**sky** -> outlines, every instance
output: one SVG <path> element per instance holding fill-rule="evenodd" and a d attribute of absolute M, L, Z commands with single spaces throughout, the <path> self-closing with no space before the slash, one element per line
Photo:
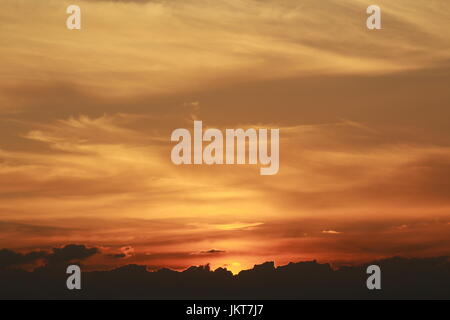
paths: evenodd
<path fill-rule="evenodd" d="M 266 261 L 274 261 L 278 264 L 315 259 L 336 264 L 347 264 L 394 256 L 417 257 L 449 255 L 450 241 L 450 2 L 439 0 L 320 0 L 182 0 L 68 0 L 1 0 L 0 21 L 0 246 L 18 251 L 45 250 L 73 243 L 100 248 L 101 253 L 85 261 L 93 269 L 105 269 L 132 263 L 179 269 L 207 263 L 236 272 Z M 261 176 L 256 166 L 175 166 L 170 159 L 172 131 L 178 128 L 193 129 L 193 120 L 201 120 L 206 128 L 280 128 L 280 172 L 275 176 Z M 382 9 L 382 30 L 366 29 L 367 7 L 375 3 Z M 66 29 L 66 8 L 73 3 L 81 6 L 81 30 Z"/>

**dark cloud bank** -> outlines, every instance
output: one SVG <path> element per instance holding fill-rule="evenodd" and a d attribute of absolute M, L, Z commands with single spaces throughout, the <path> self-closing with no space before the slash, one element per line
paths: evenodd
<path fill-rule="evenodd" d="M 70 244 L 62 248 L 54 248 L 51 252 L 41 251 L 34 251 L 24 254 L 7 249 L 0 250 L 0 271 L 29 264 L 37 263 L 40 259 L 48 267 L 66 263 L 72 261 L 80 261 L 100 252 L 98 248 L 88 248 L 83 245 Z"/>
<path fill-rule="evenodd" d="M 66 287 L 66 280 L 68 276 L 65 272 L 68 264 L 75 262 L 81 264 L 83 260 L 101 252 L 96 248 L 88 248 L 82 245 L 69 245 L 62 248 L 56 248 L 49 252 L 38 251 L 22 254 L 6 249 L 0 250 L 0 299 L 450 299 L 450 257 L 442 257 L 409 259 L 397 257 L 372 262 L 365 265 L 342 267 L 336 270 L 332 269 L 329 264 L 320 264 L 315 261 L 299 262 L 277 267 L 272 262 L 256 265 L 253 269 L 243 271 L 235 276 L 223 267 L 213 271 L 207 266 L 191 267 L 182 272 L 166 269 L 150 272 L 146 266 L 128 265 L 114 270 L 86 272 L 82 273 L 82 291 L 69 291 Z M 378 264 L 382 271 L 382 291 L 369 291 L 366 287 L 367 274 L 366 269 L 369 264 Z M 18 267 L 41 260 L 42 264 L 31 272 Z"/>

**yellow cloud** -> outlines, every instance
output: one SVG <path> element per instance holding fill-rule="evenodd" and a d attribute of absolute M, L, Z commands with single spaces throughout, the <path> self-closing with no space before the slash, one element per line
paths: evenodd
<path fill-rule="evenodd" d="M 0 54 L 2 77 L 11 83 L 63 81 L 76 84 L 105 96 L 142 93 L 153 94 L 190 90 L 232 81 L 267 79 L 318 74 L 375 73 L 420 68 L 448 61 L 450 54 L 449 20 L 450 4 L 440 1 L 378 1 L 383 10 L 383 30 L 376 33 L 365 30 L 366 8 L 372 3 L 366 0 L 326 1 L 259 1 L 229 0 L 225 1 L 201 0 L 136 3 L 132 2 L 80 1 L 83 15 L 82 30 L 72 32 L 65 28 L 65 9 L 71 1 L 48 0 L 31 3 L 25 0 L 4 0 L 0 17 L 4 23 L 0 33 L 2 41 L 8 44 Z"/>

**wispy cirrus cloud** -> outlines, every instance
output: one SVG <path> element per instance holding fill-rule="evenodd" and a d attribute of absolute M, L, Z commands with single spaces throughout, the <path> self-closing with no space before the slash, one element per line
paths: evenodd
<path fill-rule="evenodd" d="M 383 30 L 372 34 L 365 29 L 366 9 L 372 2 L 355 0 L 318 2 L 314 1 L 245 1 L 241 0 L 211 1 L 190 0 L 186 1 L 87 1 L 79 4 L 89 13 L 89 20 L 77 36 L 64 28 L 61 13 L 70 2 L 48 0 L 33 4 L 23 0 L 8 0 L 3 5 L 5 14 L 0 18 L 7 23 L 7 28 L 2 28 L 1 35 L 10 45 L 1 53 L 3 75 L 15 83 L 31 80 L 72 82 L 86 89 L 106 96 L 150 93 L 155 94 L 196 89 L 238 80 L 244 81 L 291 77 L 296 75 L 374 73 L 382 73 L 436 66 L 448 65 L 450 54 L 448 19 L 449 5 L 440 1 L 382 1 L 378 3 L 383 9 Z M 13 18 L 4 16 L 18 6 L 24 9 Z M 25 45 L 33 45 L 33 52 L 26 52 L 21 49 Z M 29 20 L 30 15 L 47 17 L 42 19 Z M 53 41 L 46 41 L 49 34 Z"/>
<path fill-rule="evenodd" d="M 64 26 L 66 1 L 3 0 L 1 39 L 6 44 L 0 54 L 0 136 L 0 216 L 1 246 L 23 249 L 60 248 L 63 243 L 81 243 L 100 248 L 103 254 L 91 257 L 96 265 L 145 262 L 154 266 L 185 266 L 207 262 L 244 268 L 267 258 L 285 262 L 290 257 L 348 261 L 400 253 L 423 255 L 443 253 L 448 242 L 450 127 L 448 120 L 450 41 L 448 23 L 449 4 L 441 1 L 378 1 L 383 11 L 383 31 L 369 32 L 365 27 L 367 1 L 246 1 L 242 0 L 134 1 L 79 1 L 83 11 L 82 31 L 70 32 Z M 171 130 L 191 127 L 193 118 L 203 120 L 207 126 L 221 128 L 272 126 L 281 129 L 281 173 L 266 181 L 250 167 L 174 167 L 169 159 Z"/>

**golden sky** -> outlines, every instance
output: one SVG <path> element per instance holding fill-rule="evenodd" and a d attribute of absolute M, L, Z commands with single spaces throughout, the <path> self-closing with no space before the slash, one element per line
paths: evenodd
<path fill-rule="evenodd" d="M 92 258 L 89 265 L 99 268 L 130 263 L 181 268 L 194 264 L 211 263 L 213 267 L 226 266 L 234 272 L 271 259 L 278 264 L 308 259 L 341 264 L 397 255 L 422 257 L 449 254 L 450 231 L 450 2 L 439 0 L 264 0 L 118 0 L 2 0 L 0 15 L 0 246 L 19 250 L 46 249 L 74 242 L 99 247 L 106 254 Z M 261 176 L 256 166 L 174 166 L 170 160 L 170 133 L 177 128 L 192 128 L 194 119 L 202 120 L 205 126 L 219 129 L 249 127 L 280 128 L 280 172 L 274 176 Z M 366 28 L 366 7 L 375 3 L 382 8 L 382 30 L 370 31 Z M 66 7 L 72 3 L 82 7 L 82 30 L 66 29 Z M 107 258 L 123 251 L 123 259 Z"/>

